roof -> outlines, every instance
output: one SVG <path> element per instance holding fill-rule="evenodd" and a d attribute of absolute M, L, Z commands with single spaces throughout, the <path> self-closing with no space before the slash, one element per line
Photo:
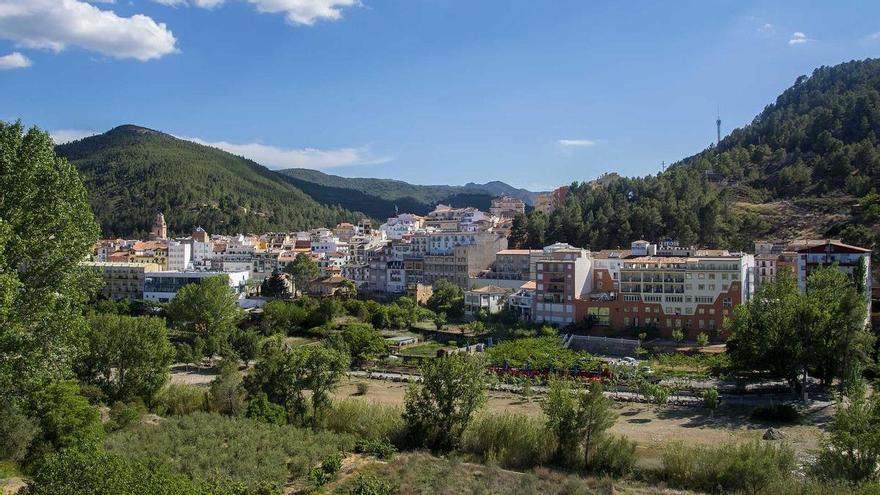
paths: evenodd
<path fill-rule="evenodd" d="M 469 290 L 468 292 L 484 294 L 503 294 L 509 292 L 506 289 L 492 285 L 487 286 Z"/>
<path fill-rule="evenodd" d="M 163 249 L 167 249 L 167 243 L 164 241 L 153 240 L 155 241 L 136 241 L 132 247 L 132 250 L 137 251 Z"/>
<path fill-rule="evenodd" d="M 521 249 L 505 249 L 495 253 L 498 255 L 529 255 L 533 253 L 538 253 L 543 252 L 539 250 Z"/>
<path fill-rule="evenodd" d="M 806 240 L 797 240 L 789 243 L 789 249 L 796 251 L 801 251 L 812 250 L 819 247 L 832 246 L 846 250 L 856 251 L 857 252 L 870 253 L 872 250 L 865 248 L 848 244 L 836 239 L 808 239 Z"/>
<path fill-rule="evenodd" d="M 607 259 L 618 258 L 623 259 L 628 258 L 632 256 L 632 251 L 628 249 L 607 249 L 599 251 L 595 251 L 591 253 L 593 258 L 600 259 Z"/>
<path fill-rule="evenodd" d="M 523 290 L 536 290 L 537 285 L 535 280 L 530 280 L 521 285 L 519 288 Z"/>

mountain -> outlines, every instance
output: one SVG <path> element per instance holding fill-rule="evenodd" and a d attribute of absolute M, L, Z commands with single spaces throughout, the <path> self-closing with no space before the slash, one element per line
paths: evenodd
<path fill-rule="evenodd" d="M 616 179 L 600 187 L 585 182 L 572 187 L 563 206 L 547 217 L 536 212 L 515 225 L 513 244 L 533 247 L 558 240 L 597 249 L 627 246 L 632 240 L 674 238 L 685 243 L 750 250 L 752 241 L 757 238 L 842 237 L 844 241 L 865 246 L 877 245 L 880 240 L 880 197 L 875 193 L 880 187 L 880 60 L 869 59 L 816 69 L 810 76 L 801 76 L 749 124 L 730 133 L 717 148 L 712 146 L 669 167 L 666 171 L 655 176 Z"/>
<path fill-rule="evenodd" d="M 483 190 L 495 196 L 507 195 L 521 199 L 529 206 L 533 206 L 539 193 L 530 191 L 522 188 L 516 188 L 510 185 L 500 181 L 491 181 L 484 184 L 470 183 L 465 184 L 464 188 L 469 189 Z"/>
<path fill-rule="evenodd" d="M 408 212 L 424 215 L 439 203 L 461 206 L 471 206 L 485 210 L 489 209 L 493 195 L 484 190 L 449 186 L 423 186 L 390 179 L 358 178 L 348 178 L 332 175 L 309 169 L 286 169 L 278 172 L 291 183 L 319 202 L 329 204 L 338 204 L 345 208 L 356 209 L 377 218 L 383 219 L 394 215 L 395 211 Z"/>
<path fill-rule="evenodd" d="M 304 229 L 335 224 L 341 221 L 356 221 L 364 215 L 336 206 L 322 205 L 280 175 L 250 160 L 210 147 L 179 139 L 161 132 L 133 125 L 122 125 L 102 134 L 57 146 L 56 151 L 79 169 L 89 193 L 90 202 L 105 236 L 139 236 L 149 232 L 156 211 L 164 212 L 171 231 L 178 234 L 189 233 L 198 225 L 211 232 L 230 233 Z"/>

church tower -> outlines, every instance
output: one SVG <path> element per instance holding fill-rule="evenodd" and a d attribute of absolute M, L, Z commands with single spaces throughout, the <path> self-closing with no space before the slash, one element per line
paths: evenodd
<path fill-rule="evenodd" d="M 167 225 L 163 214 L 160 211 L 156 216 L 151 234 L 152 234 L 153 239 L 160 240 L 167 240 Z"/>

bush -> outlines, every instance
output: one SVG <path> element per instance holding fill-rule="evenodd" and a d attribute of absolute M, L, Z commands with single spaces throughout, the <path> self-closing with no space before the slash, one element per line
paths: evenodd
<path fill-rule="evenodd" d="M 360 382 L 356 384 L 356 394 L 362 396 L 367 394 L 369 387 L 368 383 Z"/>
<path fill-rule="evenodd" d="M 207 392 L 204 388 L 188 385 L 170 384 L 160 391 L 155 400 L 156 404 L 154 408 L 155 412 L 160 415 L 186 415 L 205 410 L 206 406 Z"/>
<path fill-rule="evenodd" d="M 349 491 L 350 495 L 392 495 L 397 491 L 395 486 L 389 481 L 374 474 L 367 473 L 359 475 L 355 478 L 353 485 Z"/>
<path fill-rule="evenodd" d="M 641 382 L 638 386 L 639 393 L 644 396 L 647 401 L 654 404 L 661 405 L 666 404 L 672 391 L 667 387 L 661 385 L 648 382 Z"/>
<path fill-rule="evenodd" d="M 498 415 L 484 414 L 477 417 L 465 431 L 462 442 L 462 450 L 479 456 L 483 461 L 492 460 L 504 467 L 522 469 L 545 464 L 551 459 L 556 447 L 552 434 L 548 432 L 542 419 L 522 414 L 507 413 Z"/>
<path fill-rule="evenodd" d="M 787 423 L 792 423 L 798 421 L 799 417 L 799 413 L 794 406 L 787 404 L 778 404 L 767 406 L 758 406 L 753 409 L 750 416 L 753 420 L 774 422 Z"/>
<path fill-rule="evenodd" d="M 18 463 L 25 457 L 28 448 L 39 432 L 39 427 L 36 420 L 26 415 L 15 402 L 0 402 L 0 459 L 7 459 Z"/>
<path fill-rule="evenodd" d="M 266 481 L 278 486 L 290 480 L 306 476 L 312 467 L 336 453 L 353 449 L 355 443 L 353 437 L 287 426 L 276 426 L 245 418 L 224 416 L 212 413 L 198 413 L 192 415 L 169 418 L 156 425 L 145 425 L 116 432 L 108 437 L 106 446 L 109 451 L 135 461 L 165 464 L 175 471 L 194 479 L 211 479 L 220 473 L 231 481 L 246 483 L 250 488 Z"/>
<path fill-rule="evenodd" d="M 757 440 L 740 443 L 731 442 L 716 447 L 710 446 L 687 446 L 679 442 L 668 445 L 661 456 L 661 476 L 671 484 L 679 487 L 702 491 L 714 491 L 745 492 L 755 494 L 759 493 L 772 483 L 789 481 L 796 466 L 796 458 L 791 448 L 786 445 L 779 446 Z"/>
<path fill-rule="evenodd" d="M 356 452 L 374 456 L 380 459 L 391 459 L 397 452 L 396 446 L 384 440 L 380 440 L 360 439 L 356 445 Z"/>
<path fill-rule="evenodd" d="M 352 434 L 362 439 L 375 441 L 380 440 L 400 445 L 404 435 L 405 426 L 400 407 L 375 404 L 356 399 L 337 401 L 324 417 L 324 427 L 329 430 L 338 433 Z"/>
<path fill-rule="evenodd" d="M 609 435 L 600 441 L 594 454 L 591 464 L 591 468 L 594 472 L 617 477 L 621 477 L 627 475 L 633 471 L 637 459 L 636 452 L 636 444 L 623 436 L 617 436 Z"/>
<path fill-rule="evenodd" d="M 309 473 L 309 479 L 316 487 L 320 487 L 333 480 L 340 469 L 342 464 L 342 456 L 338 453 L 333 453 L 325 458 L 319 467 L 313 468 Z"/>
<path fill-rule="evenodd" d="M 250 401 L 245 412 L 246 417 L 267 423 L 281 426 L 287 424 L 287 413 L 284 407 L 273 403 L 269 401 L 266 393 L 260 393 L 253 397 Z"/>
<path fill-rule="evenodd" d="M 109 413 L 110 417 L 110 421 L 105 424 L 105 430 L 112 431 L 121 429 L 138 423 L 148 411 L 141 400 L 135 400 L 127 403 L 121 401 L 114 404 L 111 408 Z"/>
<path fill-rule="evenodd" d="M 711 388 L 703 391 L 702 396 L 703 406 L 709 410 L 713 411 L 718 408 L 719 402 L 719 395 L 717 389 Z"/>

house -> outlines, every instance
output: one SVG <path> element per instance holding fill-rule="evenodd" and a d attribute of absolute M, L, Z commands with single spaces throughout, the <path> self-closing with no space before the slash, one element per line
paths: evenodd
<path fill-rule="evenodd" d="M 499 312 L 503 309 L 505 300 L 510 291 L 501 287 L 493 286 L 487 286 L 479 288 L 465 291 L 464 301 L 465 313 L 469 315 L 478 315 L 482 310 L 490 314 L 495 314 Z"/>
<path fill-rule="evenodd" d="M 345 295 L 351 286 L 352 282 L 340 275 L 331 275 L 319 278 L 311 282 L 309 286 L 309 293 L 314 296 L 325 297 L 339 295 Z"/>

